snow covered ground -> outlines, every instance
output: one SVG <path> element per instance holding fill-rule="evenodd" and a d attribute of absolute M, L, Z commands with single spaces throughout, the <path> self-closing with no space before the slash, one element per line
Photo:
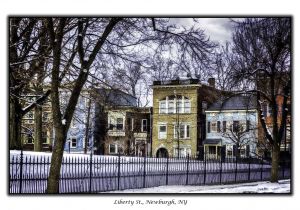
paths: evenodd
<path fill-rule="evenodd" d="M 267 181 L 263 182 L 244 183 L 240 184 L 225 185 L 203 186 L 181 186 L 177 185 L 171 186 L 163 186 L 150 188 L 138 189 L 133 189 L 120 191 L 116 191 L 106 192 L 107 193 L 290 193 L 290 179 L 286 180 L 281 180 L 277 183 L 271 183 Z"/>

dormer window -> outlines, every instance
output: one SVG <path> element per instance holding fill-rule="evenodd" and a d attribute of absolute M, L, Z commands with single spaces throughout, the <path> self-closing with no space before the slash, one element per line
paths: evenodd
<path fill-rule="evenodd" d="M 168 96 L 159 101 L 159 113 L 162 114 L 166 114 L 183 113 L 190 113 L 191 111 L 191 104 L 190 100 L 186 97 L 181 95 L 170 95 L 172 96 Z"/>

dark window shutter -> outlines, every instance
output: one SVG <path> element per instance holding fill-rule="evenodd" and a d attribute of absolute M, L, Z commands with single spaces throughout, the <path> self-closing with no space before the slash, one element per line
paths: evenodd
<path fill-rule="evenodd" d="M 217 132 L 220 133 L 221 132 L 221 128 L 220 121 L 217 121 Z"/>
<path fill-rule="evenodd" d="M 207 122 L 207 133 L 210 133 L 210 122 Z"/>
<path fill-rule="evenodd" d="M 225 134 L 226 130 L 226 121 L 223 121 L 223 131 Z"/>

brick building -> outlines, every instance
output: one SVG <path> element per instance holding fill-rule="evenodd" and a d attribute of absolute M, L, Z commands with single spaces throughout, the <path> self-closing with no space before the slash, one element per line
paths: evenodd
<path fill-rule="evenodd" d="M 214 80 L 210 79 L 208 84 L 201 84 L 198 79 L 188 78 L 179 78 L 175 80 L 165 81 L 154 81 L 152 86 L 153 90 L 153 117 L 152 140 L 152 155 L 157 157 L 197 155 L 205 138 L 205 110 L 207 106 L 216 100 L 220 91 L 217 91 L 214 86 Z"/>

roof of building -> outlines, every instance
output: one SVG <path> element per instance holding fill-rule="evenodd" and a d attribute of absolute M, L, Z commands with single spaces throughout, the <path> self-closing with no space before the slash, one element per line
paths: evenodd
<path fill-rule="evenodd" d="M 256 96 L 248 94 L 246 95 L 237 95 L 224 98 L 219 100 L 211 105 L 207 110 L 207 111 L 232 110 L 245 110 L 256 109 L 257 105 L 256 98 Z"/>
<path fill-rule="evenodd" d="M 98 95 L 97 96 L 101 98 L 101 103 L 102 101 L 104 105 L 113 106 L 131 106 L 136 107 L 137 105 L 137 101 L 136 97 L 135 97 L 120 90 L 115 89 L 111 89 L 101 88 L 97 90 Z"/>

